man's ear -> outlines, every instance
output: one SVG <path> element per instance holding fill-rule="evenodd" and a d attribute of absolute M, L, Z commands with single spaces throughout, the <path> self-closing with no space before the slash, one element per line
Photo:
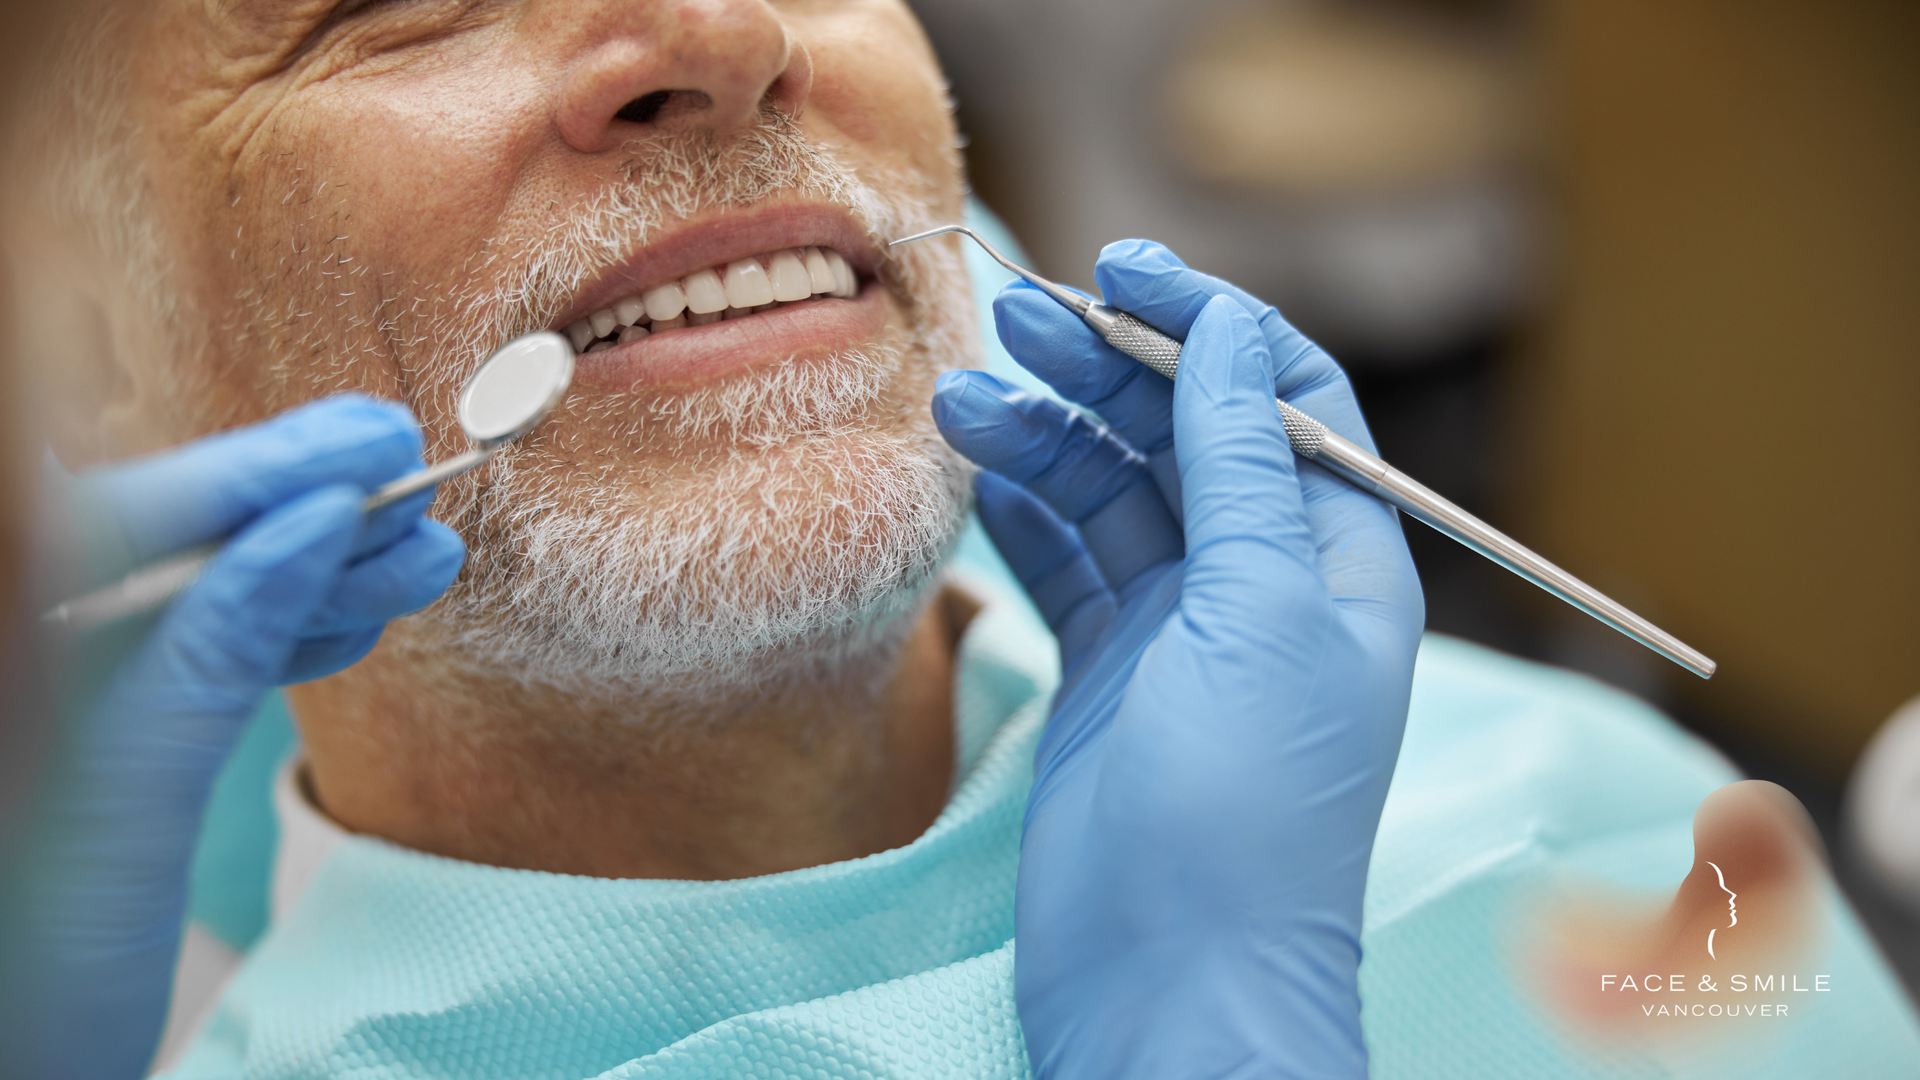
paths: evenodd
<path fill-rule="evenodd" d="M 81 241 L 62 235 L 49 225 L 17 222 L 6 230 L 6 252 L 14 285 L 9 329 L 13 355 L 22 366 L 20 385 L 32 404 L 31 415 L 41 430 L 34 433 L 71 469 L 162 447 L 168 441 L 160 424 L 155 378 L 167 368 L 161 362 L 170 335 L 154 325 L 145 304 L 132 292 L 123 269 L 105 265 L 106 259 Z"/>

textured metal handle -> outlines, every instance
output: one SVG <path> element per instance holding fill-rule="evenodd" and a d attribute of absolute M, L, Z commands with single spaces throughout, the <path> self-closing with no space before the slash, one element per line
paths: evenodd
<path fill-rule="evenodd" d="M 1276 399 L 1282 418 L 1284 430 L 1295 452 L 1301 456 L 1313 460 L 1317 460 L 1332 434 L 1328 428 L 1283 400 Z"/>
<path fill-rule="evenodd" d="M 1182 343 L 1161 332 L 1129 313 L 1097 304 L 1089 308 L 1083 317 L 1114 347 L 1170 379 L 1176 376 Z"/>

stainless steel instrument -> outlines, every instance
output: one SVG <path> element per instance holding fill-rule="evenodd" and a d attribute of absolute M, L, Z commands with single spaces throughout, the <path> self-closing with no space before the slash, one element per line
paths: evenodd
<path fill-rule="evenodd" d="M 1277 400 L 1285 431 L 1295 453 L 1417 519 L 1705 679 L 1717 671 L 1716 662 L 1535 553 L 1287 403 Z M 989 256 L 1077 314 L 1110 345 L 1172 380 L 1177 372 L 1182 343 L 1127 312 L 1088 299 L 1010 262 L 974 231 L 961 225 L 948 225 L 893 241 L 890 247 L 952 232 L 966 236 L 980 245 Z"/>

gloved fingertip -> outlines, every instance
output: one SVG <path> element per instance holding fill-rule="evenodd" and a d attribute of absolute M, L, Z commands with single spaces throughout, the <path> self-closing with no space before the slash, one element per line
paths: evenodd
<path fill-rule="evenodd" d="M 289 658 L 281 684 L 290 685 L 325 677 L 351 666 L 370 653 L 378 643 L 384 631 L 384 625 L 362 631 L 302 641 Z"/>
<path fill-rule="evenodd" d="M 938 378 L 930 404 L 930 408 L 937 427 L 943 433 L 958 424 L 958 412 L 964 407 L 961 403 L 966 393 L 968 382 L 960 371 L 948 371 Z"/>
<path fill-rule="evenodd" d="M 968 376 L 974 369 L 960 368 L 944 371 L 937 377 L 934 392 L 937 399 L 939 395 L 963 391 L 968 380 Z"/>
<path fill-rule="evenodd" d="M 1024 280 L 1017 279 L 1001 289 L 993 303 L 996 330 L 1002 344 L 1010 354 L 1019 357 L 1031 350 L 1029 346 L 1042 344 L 1039 340 L 1025 341 L 1058 334 L 1061 330 L 1082 325 L 1078 317 L 1048 295 Z"/>
<path fill-rule="evenodd" d="M 1109 244 L 1103 249 L 1095 267 L 1095 282 L 1111 304 L 1130 309 L 1140 305 L 1144 297 L 1156 291 L 1156 283 L 1174 276 L 1188 273 L 1188 267 L 1172 250 L 1157 242 L 1144 239 L 1128 239 Z"/>
<path fill-rule="evenodd" d="M 413 413 L 403 403 L 356 390 L 347 390 L 312 400 L 297 408 L 293 412 L 336 412 L 342 414 L 361 414 L 397 423 L 412 423 Z"/>
<path fill-rule="evenodd" d="M 994 403 L 1011 403 L 1025 394 L 1016 387 L 986 372 L 973 369 L 960 369 L 943 373 L 937 381 L 932 406 L 936 423 L 943 433 L 982 422 Z"/>
<path fill-rule="evenodd" d="M 349 616 L 357 612 L 360 621 L 375 614 L 381 622 L 425 607 L 436 601 L 456 580 L 464 564 L 467 552 L 459 533 L 441 523 L 424 519 L 409 535 L 381 556 L 386 564 L 373 574 L 374 567 L 362 563 L 349 574 L 360 591 L 351 597 L 353 602 L 340 606 L 334 615 L 341 623 L 357 621 Z M 336 601 L 343 595 L 336 590 Z"/>
<path fill-rule="evenodd" d="M 290 411 L 275 419 L 297 432 L 312 430 L 321 436 L 315 442 L 342 447 L 392 445 L 400 458 L 418 461 L 424 447 L 423 435 L 417 418 L 410 408 L 402 403 L 355 392 L 328 396 Z"/>
<path fill-rule="evenodd" d="M 383 636 L 385 627 L 380 626 L 356 635 L 349 635 L 336 645 L 333 661 L 336 666 L 336 670 L 351 666 L 367 656 L 377 645 Z"/>
<path fill-rule="evenodd" d="M 308 402 L 283 414 L 287 417 L 311 418 L 317 416 L 334 421 L 358 421 L 390 427 L 397 430 L 418 430 L 417 419 L 409 408 L 400 402 L 376 397 L 359 391 L 350 391 L 330 395 Z"/>
<path fill-rule="evenodd" d="M 437 494 L 437 487 L 429 487 L 381 507 L 370 518 L 370 532 L 373 523 L 401 522 L 421 517 L 430 506 Z"/>
<path fill-rule="evenodd" d="M 969 389 L 977 389 L 996 397 L 1008 399 L 1023 392 L 1018 387 L 984 370 L 969 368 L 961 368 L 943 372 L 936 381 L 936 393 L 959 393 Z"/>
<path fill-rule="evenodd" d="M 936 399 L 936 422 L 946 442 L 976 464 L 1018 478 L 1029 477 L 1047 466 L 1057 452 L 1060 441 L 1072 423 L 1075 415 L 1054 400 L 1027 393 L 986 374 L 974 371 L 962 388 Z"/>
<path fill-rule="evenodd" d="M 1234 327 L 1238 333 L 1242 330 L 1258 334 L 1259 330 L 1259 322 L 1245 307 L 1226 295 L 1217 295 L 1209 298 L 1203 307 L 1199 318 L 1211 318 L 1217 320 L 1223 320 Z"/>
<path fill-rule="evenodd" d="M 1248 356 L 1258 359 L 1269 376 L 1265 382 L 1271 386 L 1272 353 L 1258 321 L 1240 304 L 1228 296 L 1214 296 L 1206 302 L 1191 326 L 1188 337 L 1189 344 L 1199 342 L 1198 353 L 1203 356 Z"/>
<path fill-rule="evenodd" d="M 1156 241 L 1142 238 L 1129 238 L 1108 243 L 1102 250 L 1096 262 L 1096 275 L 1102 267 L 1113 273 L 1163 273 L 1188 269 L 1187 265 L 1171 249 Z"/>
<path fill-rule="evenodd" d="M 467 550 L 459 533 L 441 522 L 425 519 L 418 524 L 417 531 L 430 544 L 430 552 L 422 571 L 423 576 L 431 580 L 444 580 L 443 589 L 457 577 L 466 560 Z"/>
<path fill-rule="evenodd" d="M 992 304 L 997 316 L 1036 300 L 1052 301 L 1033 284 L 1017 276 L 1005 283 L 995 295 Z"/>

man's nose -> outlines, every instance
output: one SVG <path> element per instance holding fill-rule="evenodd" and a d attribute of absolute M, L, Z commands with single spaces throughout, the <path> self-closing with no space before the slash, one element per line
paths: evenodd
<path fill-rule="evenodd" d="M 700 127 L 723 133 L 754 120 L 763 104 L 798 117 L 811 87 L 812 69 L 806 49 L 764 0 L 621 0 L 581 3 L 576 0 L 552 0 L 541 13 L 550 30 L 568 42 L 567 65 L 556 114 L 556 123 L 567 144 L 580 151 L 595 154 L 650 130 Z"/>

